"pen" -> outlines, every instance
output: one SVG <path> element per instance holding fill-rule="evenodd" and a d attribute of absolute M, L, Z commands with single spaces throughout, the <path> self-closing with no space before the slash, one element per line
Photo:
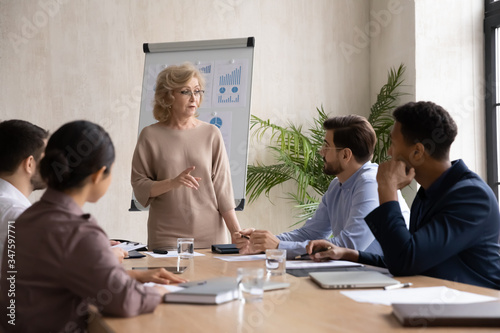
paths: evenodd
<path fill-rule="evenodd" d="M 246 239 L 249 240 L 250 240 L 250 237 L 246 235 L 241 235 L 241 237 Z"/>
<path fill-rule="evenodd" d="M 304 254 L 295 256 L 295 260 L 308 258 L 310 255 L 310 254 L 306 253 Z M 331 249 L 333 247 L 327 247 L 329 248 L 324 248 L 318 251 L 314 251 L 311 255 L 314 255 L 315 254 L 319 252 L 323 252 Z"/>
<path fill-rule="evenodd" d="M 386 286 L 385 285 L 384 290 L 390 290 L 404 288 L 411 287 L 412 285 L 412 283 L 404 283 L 400 284 L 397 284 Z"/>

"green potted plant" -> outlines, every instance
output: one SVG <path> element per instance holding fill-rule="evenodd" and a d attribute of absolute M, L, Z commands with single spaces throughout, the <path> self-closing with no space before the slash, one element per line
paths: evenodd
<path fill-rule="evenodd" d="M 296 183 L 296 193 L 288 192 L 286 197 L 295 202 L 295 207 L 300 211 L 297 215 L 298 220 L 295 224 L 303 222 L 312 216 L 317 208 L 321 197 L 326 191 L 333 177 L 323 173 L 323 160 L 318 151 L 323 143 L 325 132 L 322 127 L 323 123 L 328 117 L 322 106 L 317 109 L 317 115 L 309 129 L 305 130 L 300 126 L 290 123 L 285 127 L 280 126 L 252 115 L 250 128 L 253 132 L 252 137 L 261 140 L 267 131 L 271 131 L 270 143 L 267 147 L 275 157 L 276 163 L 271 165 L 264 165 L 257 162 L 256 165 L 248 165 L 246 193 L 250 204 L 264 193 L 269 199 L 269 193 L 272 188 L 290 180 Z M 376 133 L 377 141 L 372 162 L 380 163 L 388 159 L 387 151 L 390 144 L 390 131 L 394 122 L 391 113 L 396 106 L 399 97 L 405 93 L 398 91 L 404 80 L 405 65 L 401 64 L 398 69 L 390 69 L 387 82 L 378 93 L 376 102 L 372 105 L 368 119 Z"/>

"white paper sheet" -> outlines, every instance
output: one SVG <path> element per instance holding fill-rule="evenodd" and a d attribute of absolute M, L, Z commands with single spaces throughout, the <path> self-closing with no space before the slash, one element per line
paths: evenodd
<path fill-rule="evenodd" d="M 323 262 L 317 262 L 306 260 L 298 260 L 294 261 L 286 261 L 286 269 L 304 269 L 313 268 L 336 267 L 360 267 L 364 265 L 357 263 L 348 261 L 344 261 L 334 260 Z"/>
<path fill-rule="evenodd" d="M 230 256 L 215 256 L 213 257 L 224 261 L 250 261 L 261 260 L 265 260 L 265 254 L 260 254 L 258 255 L 250 255 Z"/>
<path fill-rule="evenodd" d="M 195 64 L 195 66 L 203 75 L 205 79 L 205 88 L 204 86 L 205 93 L 203 97 L 203 101 L 199 109 L 206 108 L 212 108 L 213 81 L 213 77 L 214 61 L 203 61 Z"/>
<path fill-rule="evenodd" d="M 248 80 L 248 59 L 234 59 L 231 61 L 217 61 L 215 64 L 213 82 L 214 82 L 212 92 L 212 108 L 231 107 L 244 107 L 246 104 Z"/>
<path fill-rule="evenodd" d="M 457 290 L 441 286 L 436 287 L 414 288 L 409 288 L 394 290 L 367 290 L 345 291 L 341 291 L 342 294 L 358 302 L 363 302 L 377 304 L 390 305 L 394 303 L 421 304 L 427 303 L 438 304 L 460 304 L 481 302 L 497 300 L 496 298 Z"/>
<path fill-rule="evenodd" d="M 198 119 L 205 122 L 212 124 L 219 128 L 221 132 L 225 146 L 229 159 L 231 159 L 231 151 L 232 129 L 233 125 L 232 120 L 232 111 L 213 111 L 207 112 L 203 110 L 200 110 Z"/>
<path fill-rule="evenodd" d="M 176 257 L 178 256 L 178 252 L 175 250 L 168 250 L 168 254 L 159 254 L 151 252 L 144 252 L 152 257 L 157 258 L 161 258 Z M 205 256 L 204 254 L 196 252 L 194 252 L 194 256 Z"/>

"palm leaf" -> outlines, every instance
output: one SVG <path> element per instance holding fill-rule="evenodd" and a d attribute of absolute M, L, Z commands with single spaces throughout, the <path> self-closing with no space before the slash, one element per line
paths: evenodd
<path fill-rule="evenodd" d="M 307 196 L 311 197 L 311 190 L 316 194 L 322 195 L 324 191 L 325 176 L 322 171 L 323 167 L 323 161 L 318 151 L 322 144 L 324 136 L 323 123 L 327 116 L 322 107 L 317 109 L 318 116 L 315 120 L 311 129 L 304 131 L 302 126 L 297 126 L 290 122 L 286 127 L 273 124 L 268 120 L 264 120 L 256 116 L 252 116 L 251 120 L 252 138 L 263 139 L 266 132 L 270 132 L 270 145 L 267 146 L 278 163 L 270 166 L 248 166 L 247 193 L 250 203 L 263 193 L 269 198 L 269 192 L 271 188 L 288 180 L 293 180 L 297 185 L 296 196 L 303 201 Z M 333 177 L 327 176 L 329 182 Z M 319 173 L 322 177 L 318 178 Z"/>
<path fill-rule="evenodd" d="M 379 164 L 388 159 L 388 155 L 387 152 L 390 145 L 390 132 L 394 122 L 391 112 L 396 107 L 399 97 L 406 94 L 398 91 L 404 81 L 403 76 L 406 68 L 402 63 L 397 70 L 391 68 L 388 74 L 387 83 L 381 88 L 376 101 L 371 108 L 368 120 L 374 129 L 376 134 L 377 140 L 372 161 Z"/>
<path fill-rule="evenodd" d="M 291 197 L 295 200 L 296 204 L 294 208 L 300 212 L 296 216 L 297 222 L 293 223 L 290 227 L 303 223 L 313 216 L 319 206 L 320 200 L 312 197 L 308 197 L 305 201 L 300 200 L 294 195 L 290 193 Z"/>
<path fill-rule="evenodd" d="M 255 201 L 263 192 L 269 199 L 269 191 L 274 187 L 290 179 L 287 166 L 282 164 L 276 164 L 270 166 L 256 165 L 258 166 L 250 165 L 248 166 L 247 177 L 247 195 L 249 195 L 249 203 Z"/>

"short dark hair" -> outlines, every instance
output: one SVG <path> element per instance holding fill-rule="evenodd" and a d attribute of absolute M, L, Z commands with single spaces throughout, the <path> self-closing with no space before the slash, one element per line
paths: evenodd
<path fill-rule="evenodd" d="M 395 109 L 393 113 L 395 120 L 401 124 L 401 132 L 406 143 L 410 145 L 420 143 L 424 145 L 425 149 L 431 157 L 437 160 L 448 158 L 450 148 L 457 134 L 457 125 L 447 111 L 442 107 L 432 102 L 419 101 L 421 102 L 410 102 Z"/>
<path fill-rule="evenodd" d="M 45 146 L 45 140 L 49 137 L 49 132 L 27 121 L 14 119 L 0 122 L 0 172 L 10 174 L 14 173 L 19 166 L 21 162 L 30 156 L 34 157 L 35 161 L 39 161 Z"/>
<path fill-rule="evenodd" d="M 327 119 L 324 123 L 323 126 L 325 130 L 334 130 L 334 134 L 333 141 L 335 145 L 340 148 L 349 148 L 352 152 L 355 159 L 358 163 L 364 163 L 368 161 L 372 158 L 376 141 L 376 136 L 373 128 L 366 118 L 358 115 L 348 115 L 346 116 L 339 116 Z"/>
<path fill-rule="evenodd" d="M 109 173 L 111 165 L 113 164 L 115 157 L 115 153 L 114 146 L 108 133 L 100 126 L 91 122 L 81 120 L 68 123 L 59 128 L 50 138 L 45 151 L 45 155 L 40 164 L 40 172 L 42 177 L 46 182 L 48 186 L 57 190 L 62 190 L 82 187 L 86 178 L 99 170 L 104 166 L 106 167 L 105 173 Z"/>

